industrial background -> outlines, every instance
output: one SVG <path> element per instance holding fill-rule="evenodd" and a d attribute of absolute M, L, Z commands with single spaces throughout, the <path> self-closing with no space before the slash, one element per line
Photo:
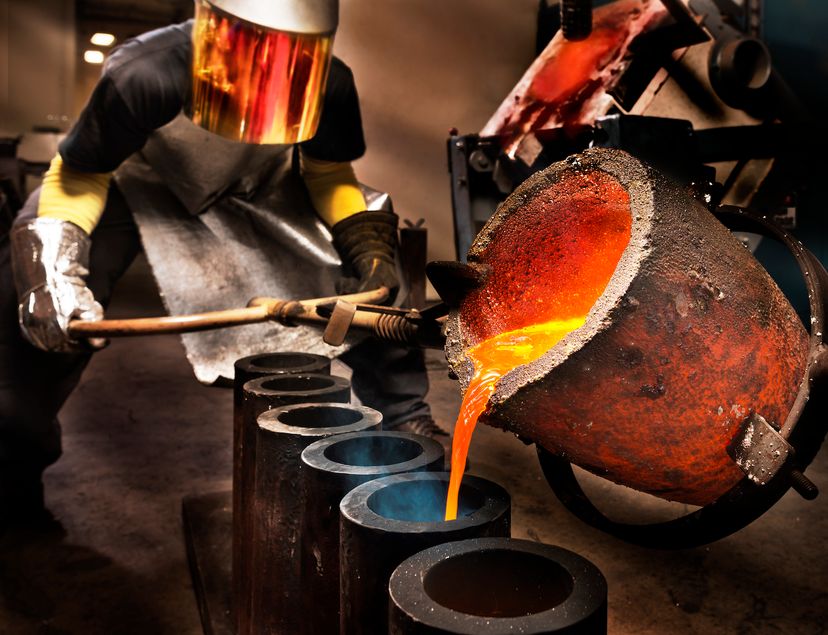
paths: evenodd
<path fill-rule="evenodd" d="M 229 391 L 196 383 L 178 336 L 120 340 L 95 356 L 83 380 L 62 411 L 64 457 L 46 472 L 47 505 L 57 522 L 45 532 L 13 532 L 0 536 L 0 634 L 203 633 L 187 560 L 181 517 L 182 496 L 228 489 L 232 471 L 232 397 Z M 481 425 L 471 448 L 472 473 L 500 482 L 512 495 L 512 536 L 563 546 L 592 560 L 606 576 L 609 589 L 608 632 L 616 634 L 707 633 L 819 635 L 828 629 L 828 506 L 824 494 L 810 502 L 791 491 L 763 517 L 735 535 L 703 547 L 664 552 L 629 545 L 576 520 L 555 497 L 541 473 L 535 450 L 508 433 Z M 354 166 L 360 181 L 392 194 L 396 213 L 409 221 L 426 220 L 429 260 L 457 259 L 446 143 L 452 128 L 463 134 L 479 132 L 536 56 L 537 0 L 342 0 L 334 52 L 352 68 L 359 92 L 368 151 Z M 101 67 L 83 59 L 86 51 L 109 49 L 88 44 L 93 32 L 114 33 L 116 42 L 192 16 L 190 0 L 0 0 L 0 137 L 19 137 L 18 156 L 31 167 L 26 188 L 33 189 L 63 134 L 76 119 L 97 80 Z M 776 66 L 809 111 L 823 114 L 828 106 L 828 4 L 820 0 L 764 0 L 762 32 Z M 659 518 L 691 507 L 666 503 L 579 471 L 591 496 L 619 518 Z M 117 288 L 107 316 L 136 318 L 164 312 L 147 261 L 139 257 Z M 795 234 L 825 265 L 828 261 L 828 223 L 825 212 L 825 182 L 811 182 L 800 195 Z M 438 423 L 450 429 L 460 405 L 460 392 L 441 351 L 427 352 L 431 403 Z M 802 313 L 807 309 L 791 265 L 772 249 L 763 260 Z M 824 449 L 807 471 L 811 481 L 828 489 L 828 457 Z"/>

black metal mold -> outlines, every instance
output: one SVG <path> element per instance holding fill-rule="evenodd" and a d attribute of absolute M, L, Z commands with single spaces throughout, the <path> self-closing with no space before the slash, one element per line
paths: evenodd
<path fill-rule="evenodd" d="M 356 487 L 344 497 L 340 505 L 340 634 L 345 635 L 380 635 L 387 632 L 388 598 L 388 581 L 392 572 L 402 561 L 421 550 L 444 542 L 481 537 L 507 537 L 510 533 L 511 512 L 509 494 L 500 485 L 479 477 L 465 475 L 460 489 L 458 519 L 454 521 L 443 521 L 449 474 L 444 472 L 420 472 L 380 478 Z"/>
<path fill-rule="evenodd" d="M 444 634 L 505 635 L 515 633 L 527 635 L 552 634 L 598 634 L 607 632 L 607 585 L 604 577 L 595 565 L 579 555 L 559 547 L 529 541 L 504 538 L 483 538 L 447 543 L 427 549 L 409 558 L 399 565 L 390 578 L 389 632 L 393 635 L 429 635 Z"/>
<path fill-rule="evenodd" d="M 293 404 L 273 409 L 260 415 L 258 422 L 256 471 L 248 511 L 249 531 L 244 538 L 250 560 L 248 584 L 251 610 L 250 633 L 300 633 L 303 620 L 299 538 L 303 513 L 307 506 L 303 475 L 302 451 L 314 441 L 336 435 L 380 429 L 382 419 L 381 413 L 367 407 L 332 402 Z"/>
<path fill-rule="evenodd" d="M 304 633 L 326 635 L 339 631 L 339 504 L 344 495 L 358 485 L 380 477 L 409 472 L 443 470 L 444 450 L 441 444 L 429 437 L 405 432 L 381 431 L 345 434 L 316 441 L 302 452 L 303 473 L 306 505 L 302 520 L 301 541 L 302 558 L 301 563 L 302 589 L 305 606 Z"/>
<path fill-rule="evenodd" d="M 331 360 L 324 356 L 300 352 L 269 352 L 244 357 L 237 360 L 234 365 L 233 438 L 233 511 L 234 525 L 242 516 L 242 511 L 248 507 L 242 502 L 249 488 L 242 487 L 245 480 L 243 473 L 245 440 L 249 442 L 255 438 L 255 418 L 259 413 L 257 409 L 271 407 L 265 403 L 249 404 L 248 426 L 244 426 L 243 401 L 244 394 L 243 387 L 247 382 L 257 378 L 273 375 L 310 373 L 330 375 Z M 246 586 L 249 576 L 245 568 L 247 561 L 243 560 L 242 553 L 243 546 L 241 540 L 242 532 L 234 529 L 232 540 L 232 605 L 234 609 L 237 633 L 249 633 L 249 608 L 245 599 L 249 595 L 246 591 Z"/>
<path fill-rule="evenodd" d="M 261 413 L 274 408 L 291 404 L 326 402 L 348 403 L 350 399 L 350 382 L 345 378 L 320 374 L 283 374 L 260 377 L 246 382 L 243 387 L 240 441 L 242 450 L 240 458 L 241 462 L 240 485 L 242 509 L 249 509 L 244 496 L 252 490 L 256 459 L 257 418 Z"/>
<path fill-rule="evenodd" d="M 301 352 L 271 352 L 244 357 L 236 361 L 234 366 L 237 380 L 240 379 L 244 383 L 259 376 L 283 374 L 330 374 L 331 360 L 325 356 Z"/>

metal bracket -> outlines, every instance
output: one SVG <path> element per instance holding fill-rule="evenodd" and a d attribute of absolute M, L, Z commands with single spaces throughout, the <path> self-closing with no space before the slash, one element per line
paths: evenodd
<path fill-rule="evenodd" d="M 355 316 L 358 306 L 339 299 L 336 303 L 330 316 L 326 327 L 323 334 L 323 341 L 330 346 L 341 346 L 344 342 Z"/>
<path fill-rule="evenodd" d="M 727 449 L 729 455 L 751 481 L 760 485 L 766 485 L 781 469 L 789 458 L 793 456 L 795 450 L 780 433 L 777 429 L 759 414 L 753 413 L 744 421 L 740 430 L 734 437 Z"/>

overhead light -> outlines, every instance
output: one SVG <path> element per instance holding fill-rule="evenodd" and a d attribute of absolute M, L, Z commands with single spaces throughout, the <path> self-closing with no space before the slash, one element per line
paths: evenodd
<path fill-rule="evenodd" d="M 97 32 L 91 37 L 90 41 L 93 45 L 106 47 L 110 46 L 114 43 L 116 38 L 113 34 Z"/>
<path fill-rule="evenodd" d="M 100 51 L 96 50 L 85 50 L 83 56 L 84 61 L 91 64 L 102 64 L 104 61 L 104 53 Z"/>

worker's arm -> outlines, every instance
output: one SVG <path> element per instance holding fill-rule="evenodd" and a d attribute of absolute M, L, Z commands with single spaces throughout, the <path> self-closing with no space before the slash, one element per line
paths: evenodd
<path fill-rule="evenodd" d="M 350 163 L 362 156 L 365 148 L 357 93 L 351 69 L 334 57 L 329 77 L 322 114 L 316 134 L 313 138 L 300 144 L 302 173 L 313 203 L 320 216 L 331 226 L 334 242 L 343 264 L 343 276 L 336 286 L 340 293 L 373 289 L 383 286 L 394 289 L 399 286 L 395 258 L 397 246 L 397 217 L 393 212 L 378 210 L 365 210 L 366 205 Z"/>
<path fill-rule="evenodd" d="M 82 343 L 69 339 L 68 324 L 74 318 L 94 320 L 103 318 L 103 310 L 86 284 L 91 246 L 90 235 L 104 210 L 111 174 L 86 173 L 70 169 L 58 153 L 44 177 L 38 201 L 37 216 L 25 223 L 16 223 L 10 237 L 12 270 L 19 303 L 18 312 L 21 331 L 29 342 L 42 350 L 54 352 L 72 352 L 97 348 L 106 344 L 101 340 L 91 340 Z"/>
<path fill-rule="evenodd" d="M 396 269 L 395 256 L 397 245 L 397 216 L 391 212 L 380 210 L 366 211 L 366 203 L 350 162 L 333 162 L 316 160 L 302 153 L 301 158 L 301 172 L 314 206 L 319 214 L 331 227 L 335 245 L 342 259 L 345 271 L 337 289 L 341 294 L 374 289 L 383 286 L 396 289 L 399 285 Z"/>
<path fill-rule="evenodd" d="M 87 173 L 72 169 L 65 164 L 60 154 L 57 154 L 52 161 L 49 169 L 43 177 L 37 213 L 38 217 L 57 219 L 73 223 L 82 229 L 87 234 L 91 234 L 103 212 L 111 179 L 111 173 Z"/>
<path fill-rule="evenodd" d="M 140 38 L 124 44 L 110 55 L 100 79 L 78 120 L 60 144 L 59 151 L 44 178 L 36 218 L 16 225 L 11 235 L 11 258 L 19 304 L 19 319 L 22 333 L 34 345 L 46 351 L 69 352 L 102 346 L 102 341 L 74 341 L 68 335 L 68 325 L 72 319 L 100 320 L 104 312 L 86 284 L 91 248 L 90 235 L 103 213 L 112 172 L 126 159 L 141 148 L 153 131 L 173 119 L 181 110 L 190 79 L 189 30 L 185 24 L 166 28 L 149 46 Z"/>
<path fill-rule="evenodd" d="M 366 203 L 350 162 L 337 162 L 316 160 L 301 152 L 301 173 L 314 207 L 320 216 L 329 226 L 366 209 Z"/>

